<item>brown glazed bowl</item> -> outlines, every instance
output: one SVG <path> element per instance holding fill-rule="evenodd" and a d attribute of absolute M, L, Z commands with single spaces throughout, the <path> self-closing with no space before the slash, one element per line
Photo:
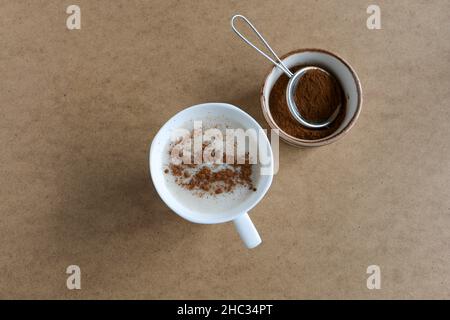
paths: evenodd
<path fill-rule="evenodd" d="M 346 113 L 342 124 L 332 133 L 328 136 L 314 140 L 299 139 L 284 132 L 277 124 L 272 117 L 269 106 L 269 101 L 270 93 L 276 81 L 283 73 L 278 67 L 273 66 L 267 76 L 261 89 L 260 98 L 262 110 L 265 118 L 267 122 L 272 129 L 278 129 L 280 138 L 289 144 L 300 147 L 314 147 L 326 145 L 336 141 L 344 136 L 354 125 L 360 114 L 362 105 L 362 92 L 360 80 L 354 70 L 344 59 L 333 53 L 319 49 L 299 49 L 291 52 L 280 58 L 286 66 L 290 68 L 300 65 L 312 65 L 320 66 L 333 73 L 342 86 L 346 99 Z"/>

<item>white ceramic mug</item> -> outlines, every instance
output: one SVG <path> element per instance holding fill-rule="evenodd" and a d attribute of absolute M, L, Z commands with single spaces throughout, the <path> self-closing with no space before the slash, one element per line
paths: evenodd
<path fill-rule="evenodd" d="M 245 131 L 246 129 L 262 130 L 261 126 L 249 115 L 237 107 L 223 103 L 206 103 L 187 108 L 175 115 L 161 128 L 152 141 L 149 158 L 149 162 L 152 181 L 159 195 L 169 208 L 182 217 L 194 223 L 212 224 L 233 221 L 236 228 L 242 240 L 248 248 L 253 248 L 261 244 L 261 239 L 248 213 L 264 196 L 272 183 L 273 173 L 273 155 L 271 147 L 266 135 L 259 135 L 258 152 L 266 152 L 264 168 L 264 176 L 257 170 L 258 178 L 255 185 L 256 190 L 237 203 L 230 202 L 229 206 L 218 209 L 214 207 L 199 210 L 197 206 L 202 204 L 202 198 L 197 199 L 195 206 L 182 201 L 174 190 L 169 190 L 164 169 L 167 146 L 170 141 L 173 130 L 186 127 L 186 125 L 195 121 L 210 121 L 214 118 L 217 122 L 227 119 L 232 121 Z"/>

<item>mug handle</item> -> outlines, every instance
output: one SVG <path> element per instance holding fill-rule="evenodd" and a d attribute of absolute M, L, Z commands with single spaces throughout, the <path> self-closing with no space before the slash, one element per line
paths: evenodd
<path fill-rule="evenodd" d="M 244 213 L 235 219 L 233 221 L 238 233 L 243 241 L 247 248 L 252 249 L 259 245 L 262 241 L 257 230 L 256 229 L 248 214 Z"/>

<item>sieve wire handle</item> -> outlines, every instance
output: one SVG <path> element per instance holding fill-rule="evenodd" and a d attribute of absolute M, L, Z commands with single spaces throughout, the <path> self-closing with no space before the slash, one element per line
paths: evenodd
<path fill-rule="evenodd" d="M 263 37 L 257 30 L 253 25 L 245 16 L 237 14 L 232 17 L 231 21 L 231 25 L 234 32 L 245 42 L 256 50 L 267 59 L 273 63 L 273 64 L 279 68 L 290 78 L 294 75 L 284 64 L 274 51 Z M 272 54 L 276 59 L 276 61 L 252 43 L 238 31 L 235 25 L 235 20 L 240 19 L 247 23 L 248 25 L 261 41 L 265 46 Z"/>

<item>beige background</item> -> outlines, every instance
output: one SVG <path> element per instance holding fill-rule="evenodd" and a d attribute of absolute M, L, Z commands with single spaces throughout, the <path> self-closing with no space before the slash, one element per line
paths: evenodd
<path fill-rule="evenodd" d="M 450 124 L 450 1 L 173 1 L 90 1 L 8 0 L 0 3 L 0 162 L 0 298 L 377 298 L 450 298 Z M 149 179 L 147 158 L 151 139 L 168 118 L 189 105 L 217 100 L 238 105 L 265 126 L 257 94 L 270 64 L 236 38 L 229 28 L 229 17 L 238 12 L 249 16 L 280 54 L 299 48 L 318 47 L 337 52 L 351 63 L 361 78 L 364 95 L 363 111 L 354 129 L 338 143 L 312 150 L 303 150 L 280 144 L 280 169 L 267 196 L 251 213 L 264 241 L 256 250 L 245 250 L 231 224 L 207 226 L 188 223 L 171 212 L 160 200 Z M 65 268 L 72 263 L 82 268 L 82 291 L 67 291 Z M 373 31 L 366 29 L 366 7 L 377 2 L 382 8 L 382 30 Z M 372 292 L 366 288 L 366 267 L 372 263 L 382 267 L 382 290 Z M 82 9 L 82 30 L 67 31 L 65 7 L 77 3 Z"/>

